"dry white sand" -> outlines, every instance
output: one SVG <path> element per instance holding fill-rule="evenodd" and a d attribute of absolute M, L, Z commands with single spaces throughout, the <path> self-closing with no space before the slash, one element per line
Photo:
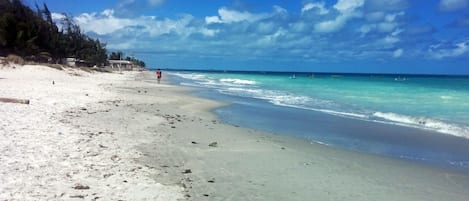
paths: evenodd
<path fill-rule="evenodd" d="M 166 84 L 157 84 L 153 73 L 95 74 L 73 71 L 67 73 L 79 73 L 83 76 L 74 76 L 47 67 L 26 66 L 21 68 L 0 70 L 0 97 L 31 99 L 31 105 L 0 103 L 0 164 L 0 200 L 75 200 L 82 196 L 86 200 L 174 200 L 180 199 L 197 200 L 466 200 L 469 196 L 469 177 L 467 172 L 438 168 L 407 161 L 341 150 L 286 137 L 279 136 L 220 123 L 210 110 L 223 104 L 191 96 L 189 89 Z"/>
<path fill-rule="evenodd" d="M 101 128 L 100 124 L 113 124 L 99 119 L 93 119 L 98 125 L 92 128 L 86 125 L 74 125 L 70 122 L 79 111 L 93 113 L 101 110 L 99 102 L 104 103 L 113 103 L 120 98 L 108 90 L 109 86 L 120 83 L 133 78 L 133 73 L 120 74 L 102 73 L 88 73 L 77 70 L 69 70 L 60 71 L 49 67 L 25 65 L 14 69 L 3 67 L 0 71 L 0 97 L 30 99 L 30 105 L 7 103 L 0 103 L 0 200 L 74 200 L 82 198 L 89 200 L 175 200 L 182 197 L 182 188 L 176 185 L 171 186 L 162 185 L 149 177 L 149 175 L 157 174 L 157 170 L 136 163 L 135 159 L 140 158 L 143 154 L 134 148 L 139 143 L 132 139 L 119 136 L 123 131 L 115 131 Z M 91 112 L 90 105 L 96 105 Z"/>

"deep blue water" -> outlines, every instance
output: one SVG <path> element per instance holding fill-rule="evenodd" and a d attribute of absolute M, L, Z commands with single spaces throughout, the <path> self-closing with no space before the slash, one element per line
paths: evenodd
<path fill-rule="evenodd" d="M 215 111 L 225 122 L 276 133 L 290 135 L 332 146 L 377 154 L 469 169 L 469 86 L 469 78 L 463 77 L 363 75 L 317 74 L 293 73 L 233 73 L 189 72 L 171 72 L 175 82 L 182 85 L 198 87 L 202 89 L 197 95 L 233 103 L 227 107 L 220 108 Z"/>

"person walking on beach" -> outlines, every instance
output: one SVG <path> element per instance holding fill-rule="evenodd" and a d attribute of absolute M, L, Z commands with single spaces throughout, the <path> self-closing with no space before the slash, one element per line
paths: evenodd
<path fill-rule="evenodd" d="M 160 69 L 157 69 L 156 73 L 158 82 L 159 84 L 162 76 L 162 73 Z"/>

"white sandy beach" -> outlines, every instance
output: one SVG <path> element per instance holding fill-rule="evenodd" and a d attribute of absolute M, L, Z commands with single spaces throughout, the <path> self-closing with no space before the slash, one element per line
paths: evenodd
<path fill-rule="evenodd" d="M 81 112 L 102 112 L 99 106 L 107 104 L 117 105 L 120 99 L 119 94 L 111 93 L 107 88 L 113 84 L 120 83 L 133 78 L 133 74 L 87 73 L 83 71 L 75 70 L 60 71 L 49 67 L 27 65 L 15 69 L 7 68 L 0 69 L 0 97 L 30 99 L 30 105 L 7 103 L 0 103 L 0 123 L 1 127 L 0 136 L 0 200 L 71 200 L 83 198 L 89 200 L 176 200 L 181 197 L 182 188 L 176 185 L 170 186 L 162 185 L 149 177 L 149 175 L 156 174 L 156 170 L 140 165 L 134 161 L 143 155 L 134 146 L 139 144 L 138 140 L 121 136 L 127 132 L 103 129 L 99 126 L 92 128 L 86 125 L 71 125 L 71 118 Z M 100 124 L 110 124 L 114 123 L 95 119 Z M 155 123 L 163 120 L 156 117 Z M 90 104 L 98 107 L 89 108 Z M 95 104 L 99 102 L 104 104 Z"/>
<path fill-rule="evenodd" d="M 165 84 L 157 84 L 153 72 L 127 72 L 123 74 L 101 73 L 91 73 L 75 70 L 60 70 L 39 66 L 22 66 L 15 69 L 7 68 L 0 69 L 0 97 L 29 99 L 31 104 L 0 103 L 0 164 L 0 200 L 230 200 L 466 200 L 469 196 L 469 173 L 427 166 L 413 162 L 341 150 L 294 139 L 220 123 L 210 110 L 223 104 L 189 95 L 191 89 Z"/>

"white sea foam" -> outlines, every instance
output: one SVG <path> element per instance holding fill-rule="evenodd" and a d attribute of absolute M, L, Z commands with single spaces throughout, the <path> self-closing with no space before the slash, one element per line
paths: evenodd
<path fill-rule="evenodd" d="M 323 145 L 330 146 L 330 144 L 320 141 L 316 140 L 315 139 L 312 143 L 311 141 L 311 144 L 315 143 Z"/>
<path fill-rule="evenodd" d="M 375 117 L 381 118 L 381 119 L 394 122 L 399 125 L 409 126 L 431 130 L 460 137 L 469 138 L 469 127 L 460 126 L 444 122 L 439 120 L 423 117 L 415 117 L 403 115 L 392 113 L 376 112 L 372 115 Z"/>
<path fill-rule="evenodd" d="M 332 109 L 323 109 L 326 108 L 336 108 L 339 106 L 331 101 L 316 99 L 311 97 L 305 96 L 301 96 L 281 91 L 258 89 L 242 88 L 236 87 L 232 87 L 234 88 L 220 89 L 219 92 L 227 94 L 240 96 L 243 97 L 249 97 L 266 100 L 275 105 L 290 107 L 315 111 L 322 112 L 334 115 L 353 118 L 367 119 L 369 115 L 350 112 L 337 111 Z"/>
<path fill-rule="evenodd" d="M 444 100 L 449 100 L 454 98 L 451 96 L 440 96 L 440 98 Z"/>
<path fill-rule="evenodd" d="M 226 88 L 222 88 L 218 90 L 219 92 L 227 94 L 240 96 L 243 97 L 247 97 L 260 98 L 263 93 L 264 95 L 264 91 L 266 90 L 258 89 L 247 88 L 233 87 L 230 87 Z"/>
<path fill-rule="evenodd" d="M 318 111 L 324 112 L 327 113 L 341 116 L 352 117 L 363 119 L 368 119 L 369 116 L 365 114 L 361 114 L 348 112 L 342 112 L 330 110 L 320 109 Z"/>
<path fill-rule="evenodd" d="M 232 83 L 240 85 L 255 85 L 256 83 L 256 81 L 248 80 L 237 79 L 227 78 L 223 78 L 225 79 L 220 79 L 220 82 Z"/>
<path fill-rule="evenodd" d="M 170 73 L 171 75 L 175 75 L 180 77 L 183 78 L 193 80 L 206 80 L 207 78 L 207 76 L 200 74 L 190 73 L 192 74 L 182 73 Z"/>

